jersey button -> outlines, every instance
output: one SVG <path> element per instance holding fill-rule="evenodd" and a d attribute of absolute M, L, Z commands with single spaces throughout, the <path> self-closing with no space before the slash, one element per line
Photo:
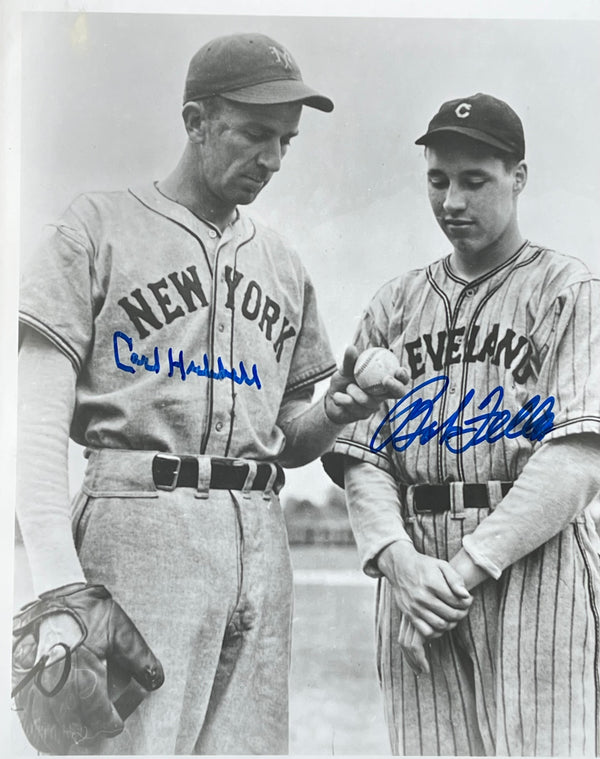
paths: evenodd
<path fill-rule="evenodd" d="M 217 237 L 217 233 L 215 230 L 211 229 L 210 229 L 208 233 L 210 238 L 214 238 L 213 239 Z"/>
<path fill-rule="evenodd" d="M 225 325 L 223 323 L 219 323 L 218 326 L 218 331 L 222 333 L 225 329 Z"/>
<path fill-rule="evenodd" d="M 219 421 L 219 422 L 216 423 L 215 426 L 216 431 L 220 432 L 223 428 L 223 423 Z"/>
<path fill-rule="evenodd" d="M 466 296 L 469 297 L 473 297 L 474 293 L 475 295 L 476 289 L 474 288 L 468 288 L 465 292 Z"/>
<path fill-rule="evenodd" d="M 450 394 L 454 394 L 456 390 L 456 388 L 455 386 L 451 386 L 449 389 L 449 392 Z"/>

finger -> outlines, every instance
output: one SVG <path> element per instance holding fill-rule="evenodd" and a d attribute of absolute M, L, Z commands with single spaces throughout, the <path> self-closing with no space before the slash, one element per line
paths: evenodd
<path fill-rule="evenodd" d="M 435 599 L 445 607 L 452 608 L 459 610 L 464 609 L 468 609 L 472 603 L 473 598 L 464 585 L 462 578 L 451 586 L 447 579 L 449 569 L 455 576 L 456 574 L 453 569 L 445 562 L 439 562 L 436 573 L 429 576 L 425 584 L 431 599 Z"/>
<path fill-rule="evenodd" d="M 399 641 L 406 659 L 409 665 L 416 675 L 430 672 L 429 665 L 423 640 L 414 628 L 408 621 L 405 615 L 401 621 L 399 637 Z"/>
<path fill-rule="evenodd" d="M 444 563 L 440 565 L 440 569 L 444 577 L 449 588 L 455 596 L 466 600 L 470 598 L 472 602 L 472 597 L 465 585 L 464 579 L 450 564 Z"/>
<path fill-rule="evenodd" d="M 404 367 L 400 367 L 395 373 L 394 375 L 397 380 L 405 385 L 409 382 L 410 378 L 410 374 L 408 370 Z"/>
<path fill-rule="evenodd" d="M 434 627 L 441 629 L 438 621 L 444 622 L 443 629 L 447 629 L 449 623 L 457 622 L 464 618 L 469 612 L 469 606 L 463 607 L 456 607 L 445 604 L 435 597 L 431 597 L 421 602 L 421 604 L 414 607 L 415 613 L 423 618 Z"/>
<path fill-rule="evenodd" d="M 142 636 L 133 623 L 121 608 L 115 604 L 113 612 L 114 645 L 110 655 L 120 667 L 131 674 L 140 684 L 148 690 L 155 690 L 161 686 L 164 681 L 164 673 L 160 662 L 151 650 Z"/>
<path fill-rule="evenodd" d="M 400 644 L 405 658 L 408 664 L 412 670 L 417 676 L 421 674 L 426 671 L 421 659 L 416 654 L 413 650 L 412 647 L 405 644 Z"/>
<path fill-rule="evenodd" d="M 436 635 L 436 631 L 426 622 L 422 619 L 418 617 L 411 617 L 410 621 L 417 632 L 418 632 L 424 637 L 422 638 L 428 639 Z"/>
<path fill-rule="evenodd" d="M 416 666 L 420 672 L 429 674 L 430 670 L 429 663 L 427 656 L 427 650 L 423 640 L 414 629 L 410 639 L 410 646 L 411 656 Z"/>
<path fill-rule="evenodd" d="M 414 630 L 410 624 L 406 615 L 403 615 L 400 622 L 398 641 L 407 662 L 416 675 L 421 674 L 422 670 L 420 664 L 413 655 L 410 643 L 411 641 L 412 633 Z"/>
<path fill-rule="evenodd" d="M 450 629 L 467 616 L 469 609 L 456 609 L 432 604 L 432 608 L 425 606 L 411 607 L 410 612 L 411 621 L 415 622 L 416 619 L 420 619 L 426 624 L 435 632 L 443 633 Z"/>
<path fill-rule="evenodd" d="M 345 350 L 342 365 L 341 374 L 347 378 L 354 378 L 354 368 L 358 355 L 358 349 L 354 346 L 348 346 Z"/>
<path fill-rule="evenodd" d="M 389 375 L 382 380 L 382 384 L 384 388 L 384 392 L 378 394 L 386 397 L 395 398 L 403 397 L 406 393 L 406 384 L 395 377 L 395 376 Z"/>
<path fill-rule="evenodd" d="M 347 385 L 344 392 L 335 392 L 332 396 L 337 405 L 350 406 L 355 404 L 355 403 L 361 406 L 374 406 L 373 396 L 371 396 L 361 389 L 359 386 L 352 382 Z M 382 400 L 378 399 L 377 404 Z"/>

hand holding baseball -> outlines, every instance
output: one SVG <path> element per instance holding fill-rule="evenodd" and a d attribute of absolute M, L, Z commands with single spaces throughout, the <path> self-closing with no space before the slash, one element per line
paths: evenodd
<path fill-rule="evenodd" d="M 386 398 L 401 398 L 406 392 L 406 384 L 409 378 L 408 371 L 401 366 L 392 352 L 383 348 L 368 349 L 359 356 L 357 350 L 353 345 L 345 350 L 342 367 L 331 377 L 330 386 L 325 397 L 325 408 L 328 418 L 333 422 L 344 424 L 366 418 L 372 414 Z"/>

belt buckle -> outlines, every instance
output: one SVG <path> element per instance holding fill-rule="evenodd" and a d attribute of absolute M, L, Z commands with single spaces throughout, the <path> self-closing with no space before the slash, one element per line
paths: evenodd
<path fill-rule="evenodd" d="M 165 484 L 156 484 L 157 488 L 162 490 L 169 491 L 175 490 L 182 465 L 182 461 L 180 457 L 172 454 L 163 454 L 161 453 L 156 455 L 155 460 L 158 460 L 171 462 L 175 462 L 175 468 L 172 477 L 171 483 Z"/>

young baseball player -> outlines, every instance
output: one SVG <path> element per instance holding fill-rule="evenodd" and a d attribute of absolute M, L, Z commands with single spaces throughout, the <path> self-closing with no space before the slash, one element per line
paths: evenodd
<path fill-rule="evenodd" d="M 274 232 L 256 222 L 244 211 L 278 170 L 291 140 L 297 135 L 302 105 L 330 112 L 334 103 L 305 85 L 290 53 L 276 41 L 258 34 L 240 34 L 212 40 L 193 56 L 186 79 L 183 114 L 188 143 L 173 173 L 157 183 L 120 192 L 83 194 L 51 229 L 40 254 L 25 266 L 20 311 L 23 335 L 20 359 L 19 520 L 39 601 L 18 619 L 16 656 L 22 720 L 37 748 L 50 753 L 185 754 L 281 754 L 286 752 L 291 608 L 291 566 L 278 494 L 284 481 L 282 467 L 305 464 L 328 448 L 345 423 L 370 415 L 380 402 L 352 383 L 355 348 L 349 349 L 338 372 L 317 310 L 312 283 L 296 254 Z M 68 435 L 87 448 L 88 465 L 83 485 L 70 512 L 67 488 Z M 123 722 L 125 685 L 131 673 L 148 691 L 160 687 Z M 312 404 L 315 383 L 333 374 L 324 399 Z M 403 389 L 402 374 L 387 381 L 388 392 L 399 398 Z M 67 682 L 55 683 L 63 671 Z"/>
<path fill-rule="evenodd" d="M 600 748 L 600 571 L 597 533 L 585 508 L 600 487 L 600 366 L 593 357 L 600 348 L 600 282 L 581 262 L 529 241 L 518 230 L 517 203 L 528 179 L 522 121 L 506 103 L 484 93 L 444 103 L 417 144 L 425 146 L 428 194 L 434 216 L 452 247 L 449 256 L 392 280 L 377 292 L 363 315 L 356 337 L 356 347 L 389 346 L 410 372 L 408 392 L 400 401 L 385 402 L 370 418 L 348 426 L 324 461 L 331 474 L 345 481 L 346 497 L 365 572 L 380 579 L 378 599 L 378 663 L 392 750 L 405 755 L 529 755 L 596 756 Z"/>

